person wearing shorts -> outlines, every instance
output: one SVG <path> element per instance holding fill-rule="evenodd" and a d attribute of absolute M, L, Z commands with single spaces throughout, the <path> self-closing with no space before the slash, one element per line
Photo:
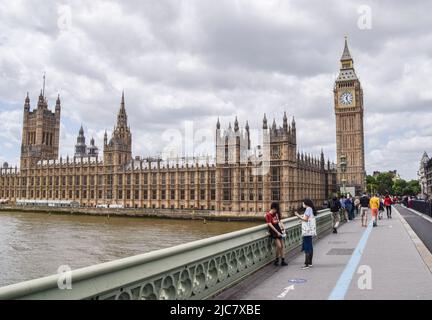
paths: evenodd
<path fill-rule="evenodd" d="M 273 265 L 279 265 L 279 257 L 281 260 L 281 266 L 286 266 L 287 264 L 283 256 L 284 247 L 283 246 L 284 242 L 284 238 L 285 232 L 283 223 L 281 221 L 281 215 L 279 205 L 280 204 L 274 201 L 271 205 L 270 211 L 266 212 L 265 218 L 269 228 L 270 236 L 274 240 L 276 248 L 276 259 Z"/>
<path fill-rule="evenodd" d="M 373 223 L 373 227 L 376 227 L 377 225 L 377 220 L 378 212 L 380 205 L 380 199 L 378 194 L 377 194 L 371 198 L 369 204 L 369 205 L 371 209 Z"/>

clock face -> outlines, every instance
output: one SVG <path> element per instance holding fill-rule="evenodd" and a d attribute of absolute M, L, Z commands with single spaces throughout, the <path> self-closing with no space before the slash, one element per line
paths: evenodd
<path fill-rule="evenodd" d="M 342 104 L 347 105 L 351 104 L 353 100 L 353 97 L 351 93 L 347 91 L 345 92 L 343 92 L 340 97 L 340 101 Z"/>

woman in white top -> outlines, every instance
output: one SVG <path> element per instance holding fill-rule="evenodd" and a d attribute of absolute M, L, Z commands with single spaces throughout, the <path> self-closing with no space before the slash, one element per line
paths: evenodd
<path fill-rule="evenodd" d="M 316 210 L 313 203 L 310 199 L 303 199 L 303 206 L 305 209 L 305 213 L 302 215 L 295 211 L 295 215 L 302 220 L 302 232 L 303 240 L 302 249 L 305 253 L 305 263 L 302 267 L 302 269 L 307 269 L 312 267 L 313 250 L 313 246 L 312 237 L 316 235 L 316 225 L 315 220 Z"/>

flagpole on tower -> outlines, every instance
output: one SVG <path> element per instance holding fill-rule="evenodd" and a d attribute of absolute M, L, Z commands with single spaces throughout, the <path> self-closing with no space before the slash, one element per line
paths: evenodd
<path fill-rule="evenodd" d="M 43 93 L 42 94 L 44 98 L 45 96 L 45 73 L 44 71 L 43 80 Z"/>

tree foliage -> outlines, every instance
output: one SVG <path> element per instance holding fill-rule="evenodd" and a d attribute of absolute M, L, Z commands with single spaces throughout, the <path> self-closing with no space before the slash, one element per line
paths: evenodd
<path fill-rule="evenodd" d="M 392 173 L 380 173 L 375 177 L 368 175 L 366 179 L 367 187 L 367 192 L 372 193 L 389 194 L 401 196 L 408 195 L 413 196 L 419 194 L 421 189 L 418 180 L 413 180 L 407 181 L 403 179 L 393 179 Z"/>

